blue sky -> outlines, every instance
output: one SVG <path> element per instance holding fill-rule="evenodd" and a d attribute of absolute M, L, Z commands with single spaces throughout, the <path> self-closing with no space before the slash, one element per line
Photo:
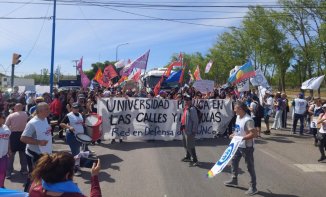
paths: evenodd
<path fill-rule="evenodd" d="M 119 47 L 118 54 L 118 59 L 129 59 L 133 60 L 143 54 L 149 49 L 151 50 L 148 63 L 148 69 L 165 66 L 169 61 L 172 54 L 182 52 L 189 53 L 200 52 L 205 55 L 216 40 L 218 35 L 228 30 L 229 28 L 194 25 L 165 21 L 132 21 L 128 20 L 100 21 L 78 21 L 56 20 L 55 68 L 60 65 L 62 74 L 75 74 L 72 60 L 76 60 L 83 56 L 84 60 L 83 69 L 88 70 L 91 64 L 98 61 L 115 60 L 116 52 L 116 47 L 120 44 L 128 42 L 129 44 Z M 5 3 L 9 0 L 0 0 L 0 73 L 11 74 L 11 61 L 12 53 L 16 52 L 22 55 L 22 63 L 16 66 L 15 74 L 21 76 L 32 73 L 41 73 L 42 68 L 50 69 L 52 20 L 47 19 L 37 20 L 13 20 L 3 19 L 3 17 L 49 17 L 53 15 L 53 2 L 41 0 L 15 0 L 10 2 L 23 2 L 21 3 Z M 57 4 L 57 18 L 68 18 L 91 19 L 97 18 L 126 19 L 143 19 L 148 17 L 134 15 L 145 15 L 160 18 L 180 19 L 193 18 L 216 18 L 225 17 L 230 19 L 216 20 L 202 19 L 188 22 L 216 26 L 222 26 L 226 27 L 239 25 L 242 18 L 228 18 L 245 16 L 246 8 L 198 8 L 194 7 L 180 8 L 158 8 L 151 9 L 123 7 L 106 7 L 77 5 L 71 6 L 64 5 Z M 258 5 L 275 5 L 275 0 L 244 0 L 212 1 L 170 0 L 142 0 L 120 1 L 115 0 L 111 2 L 179 5 Z M 109 2 L 106 0 L 96 0 L 94 1 Z M 34 3 L 50 3 L 40 5 Z M 77 0 L 73 2 L 81 2 Z"/>

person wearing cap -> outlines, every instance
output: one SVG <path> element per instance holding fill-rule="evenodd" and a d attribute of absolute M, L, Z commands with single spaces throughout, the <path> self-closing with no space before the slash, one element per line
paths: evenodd
<path fill-rule="evenodd" d="M 79 103 L 76 102 L 72 104 L 72 111 L 67 114 L 63 119 L 60 125 L 61 128 L 66 129 L 66 141 L 70 148 L 72 155 L 75 156 L 79 154 L 80 153 L 80 149 L 82 144 L 76 139 L 76 135 L 79 134 L 84 134 L 84 120 L 81 114 L 80 112 L 79 114 L 80 107 Z M 80 170 L 78 166 L 76 166 L 75 171 L 76 175 L 80 175 Z"/>
<path fill-rule="evenodd" d="M 319 116 L 317 122 L 317 124 L 321 124 L 321 126 L 317 134 L 316 138 L 317 138 L 319 142 L 318 145 L 321 156 L 318 160 L 318 162 L 320 162 L 326 159 L 325 152 L 324 147 L 325 149 L 326 141 L 326 104 L 323 104 L 322 107 L 323 111 Z"/>
<path fill-rule="evenodd" d="M 84 94 L 78 94 L 77 99 L 77 103 L 78 103 L 80 107 L 80 111 L 79 111 L 84 117 L 87 113 L 86 100 L 86 99 Z"/>
<path fill-rule="evenodd" d="M 192 104 L 192 98 L 190 95 L 186 94 L 185 96 L 184 94 L 185 107 L 182 115 L 181 122 L 181 128 L 183 143 L 186 152 L 186 156 L 181 160 L 184 162 L 191 162 L 189 166 L 191 167 L 194 166 L 198 166 L 199 164 L 196 153 L 195 146 L 195 136 L 198 130 L 199 119 L 197 114 L 197 110 Z"/>
<path fill-rule="evenodd" d="M 224 182 L 225 186 L 232 187 L 238 187 L 238 178 L 239 164 L 241 157 L 244 157 L 246 162 L 248 171 L 251 178 L 250 185 L 249 189 L 244 193 L 248 195 L 253 195 L 259 192 L 256 187 L 256 176 L 254 164 L 254 158 L 253 154 L 254 150 L 254 139 L 257 135 L 257 131 L 254 126 L 254 122 L 250 115 L 246 113 L 247 107 L 245 103 L 238 100 L 235 105 L 234 110 L 237 115 L 236 123 L 234 132 L 230 136 L 231 139 L 234 136 L 242 136 L 243 138 L 242 142 L 240 143 L 239 147 L 231 161 L 231 168 L 232 166 L 231 175 L 231 180 Z"/>
<path fill-rule="evenodd" d="M 52 129 L 48 122 L 47 118 L 50 113 L 50 109 L 48 104 L 44 102 L 39 102 L 36 107 L 36 114 L 27 124 L 22 134 L 20 140 L 27 145 L 26 146 L 25 152 L 27 156 L 27 161 L 29 173 L 31 173 L 35 164 L 42 154 L 46 153 L 51 154 L 53 149 L 52 144 L 52 138 L 51 131 Z M 30 184 L 30 180 L 28 177 L 25 187 L 24 191 L 27 192 Z"/>
<path fill-rule="evenodd" d="M 43 102 L 44 102 L 44 98 L 42 97 L 36 97 L 35 100 L 35 105 L 31 107 L 28 113 L 30 114 L 28 115 L 31 115 L 35 112 L 37 104 Z"/>
<path fill-rule="evenodd" d="M 164 90 L 160 90 L 158 96 L 157 94 L 156 98 L 165 99 L 166 99 L 167 95 L 167 94 Z"/>
<path fill-rule="evenodd" d="M 300 120 L 300 135 L 303 135 L 304 125 L 304 117 L 306 112 L 308 108 L 308 104 L 304 97 L 303 93 L 299 93 L 298 96 L 298 98 L 295 98 L 292 103 L 292 105 L 294 109 L 294 116 L 293 120 L 292 133 L 295 134 L 296 132 L 296 128 L 298 120 Z"/>

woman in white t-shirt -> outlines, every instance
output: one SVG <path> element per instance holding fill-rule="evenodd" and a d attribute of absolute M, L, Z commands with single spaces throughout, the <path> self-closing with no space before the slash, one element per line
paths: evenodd
<path fill-rule="evenodd" d="M 321 155 L 320 159 L 317 161 L 320 162 L 326 159 L 324 148 L 326 143 L 326 104 L 323 104 L 322 108 L 324 112 L 320 114 L 318 120 L 317 119 L 317 124 L 321 124 L 321 128 L 319 130 L 317 136 L 318 141 L 319 139 L 319 148 Z"/>
<path fill-rule="evenodd" d="M 11 132 L 8 127 L 4 124 L 5 122 L 5 116 L 2 114 L 0 114 L 0 188 L 4 188 L 4 184 L 6 173 L 8 161 L 8 154 L 10 153 L 9 146 L 9 139 Z"/>

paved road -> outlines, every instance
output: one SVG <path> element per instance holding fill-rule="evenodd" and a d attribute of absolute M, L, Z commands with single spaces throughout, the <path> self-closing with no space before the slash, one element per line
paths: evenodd
<path fill-rule="evenodd" d="M 167 142 L 162 141 L 148 142 L 129 142 L 110 144 L 106 141 L 101 145 L 90 146 L 101 158 L 103 170 L 100 174 L 100 182 L 103 196 L 126 197 L 186 197 L 243 196 L 248 187 L 249 177 L 244 161 L 240 162 L 239 188 L 228 188 L 223 185 L 223 181 L 229 179 L 230 165 L 221 174 L 209 180 L 204 176 L 223 152 L 230 141 L 219 137 L 218 139 L 197 140 L 197 153 L 201 163 L 200 167 L 188 167 L 187 163 L 179 162 L 184 155 L 184 151 L 179 140 Z M 308 135 L 303 136 L 291 135 L 289 130 L 272 131 L 272 135 L 258 139 L 255 150 L 255 162 L 259 193 L 255 196 L 288 197 L 300 196 L 305 197 L 318 197 L 325 196 L 326 190 L 326 163 L 318 163 L 319 153 L 317 148 L 313 146 L 312 138 Z M 83 176 L 74 178 L 85 195 L 89 195 L 90 187 L 90 174 L 89 169 L 84 169 Z M 17 173 L 10 179 L 5 182 L 6 187 L 14 189 L 21 189 L 25 177 Z M 67 146 L 60 140 L 55 145 L 55 150 L 68 150 Z M 17 161 L 14 169 L 19 170 Z"/>

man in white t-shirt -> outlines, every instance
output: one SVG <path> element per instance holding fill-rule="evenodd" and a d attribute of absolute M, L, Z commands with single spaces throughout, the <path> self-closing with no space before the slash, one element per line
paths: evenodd
<path fill-rule="evenodd" d="M 300 135 L 303 135 L 304 125 L 304 117 L 306 112 L 308 108 L 308 104 L 306 100 L 304 99 L 304 95 L 301 93 L 299 93 L 298 98 L 297 98 L 293 100 L 292 105 L 294 109 L 294 117 L 293 122 L 292 133 L 295 134 L 296 132 L 296 128 L 298 120 L 300 120 Z"/>
<path fill-rule="evenodd" d="M 35 164 L 40 157 L 42 153 L 47 153 L 52 154 L 52 142 L 51 127 L 48 123 L 47 117 L 48 117 L 50 113 L 50 109 L 48 103 L 42 102 L 36 105 L 36 114 L 27 124 L 21 136 L 20 140 L 26 144 L 26 149 L 27 161 L 30 174 L 31 173 Z M 24 192 L 28 191 L 28 188 L 30 183 L 28 178 Z"/>
<path fill-rule="evenodd" d="M 224 182 L 225 185 L 229 187 L 238 187 L 238 176 L 239 164 L 241 157 L 244 157 L 247 165 L 248 171 L 251 177 L 250 186 L 248 190 L 245 194 L 249 195 L 253 195 L 259 192 L 256 187 L 256 176 L 254 164 L 254 159 L 253 155 L 254 149 L 254 139 L 257 135 L 257 132 L 254 126 L 254 122 L 252 118 L 245 112 L 248 110 L 246 104 L 237 100 L 234 110 L 236 112 L 237 116 L 236 122 L 235 129 L 234 133 L 230 135 L 230 139 L 234 136 L 241 136 L 244 138 L 240 144 L 238 149 L 232 159 L 231 168 L 232 166 L 232 172 L 231 180 Z"/>

